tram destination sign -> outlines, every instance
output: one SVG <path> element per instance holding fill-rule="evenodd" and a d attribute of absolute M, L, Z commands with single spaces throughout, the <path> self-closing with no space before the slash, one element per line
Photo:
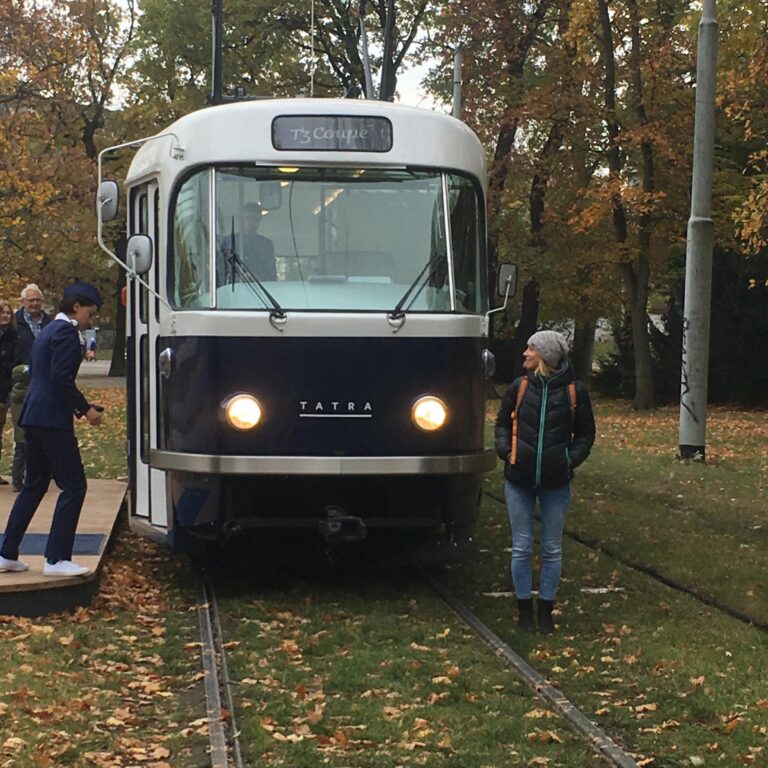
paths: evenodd
<path fill-rule="evenodd" d="M 388 118 L 369 116 L 313 115 L 284 115 L 274 118 L 272 125 L 272 142 L 275 149 L 284 151 L 288 150 L 358 152 L 388 152 L 392 147 L 392 125 Z"/>

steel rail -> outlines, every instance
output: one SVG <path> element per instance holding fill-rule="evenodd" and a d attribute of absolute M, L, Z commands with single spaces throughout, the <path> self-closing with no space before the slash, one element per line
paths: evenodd
<path fill-rule="evenodd" d="M 638 768 L 637 763 L 618 746 L 614 741 L 589 719 L 556 688 L 534 669 L 465 606 L 443 585 L 423 569 L 418 572 L 426 582 L 457 615 L 502 658 L 511 666 L 535 694 L 568 720 L 574 729 L 588 745 L 618 768 Z"/>
<path fill-rule="evenodd" d="M 228 719 L 230 732 L 230 738 L 234 763 L 236 768 L 245 768 L 239 742 L 239 731 L 236 721 L 231 680 L 229 674 L 226 652 L 224 644 L 219 615 L 218 604 L 211 586 L 211 594 L 213 601 L 213 613 L 215 636 L 217 645 L 221 682 L 221 687 L 225 694 L 226 705 L 229 715 Z"/>
<path fill-rule="evenodd" d="M 197 605 L 201 640 L 201 655 L 204 672 L 204 683 L 209 737 L 211 768 L 230 768 L 232 761 L 236 768 L 244 768 L 239 742 L 239 734 L 236 724 L 225 650 L 223 646 L 221 629 L 215 593 L 209 579 L 203 578 Z M 222 712 L 222 691 L 225 695 L 230 730 L 229 739 Z M 230 762 L 230 747 L 232 758 Z"/>

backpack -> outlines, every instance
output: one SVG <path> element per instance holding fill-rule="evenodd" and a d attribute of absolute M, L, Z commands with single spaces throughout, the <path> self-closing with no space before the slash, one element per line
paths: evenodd
<path fill-rule="evenodd" d="M 518 415 L 521 404 L 528 385 L 528 377 L 522 377 L 518 390 L 515 407 L 511 415 L 512 425 L 511 452 L 510 450 L 509 464 L 516 464 L 518 436 Z M 574 419 L 577 405 L 577 398 L 575 382 L 570 382 L 567 387 L 570 405 L 572 424 Z"/>

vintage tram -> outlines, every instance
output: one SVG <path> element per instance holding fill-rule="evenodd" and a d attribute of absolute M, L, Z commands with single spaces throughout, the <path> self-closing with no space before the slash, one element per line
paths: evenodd
<path fill-rule="evenodd" d="M 99 242 L 128 270 L 127 327 L 130 517 L 133 528 L 183 550 L 249 530 L 313 531 L 329 542 L 353 543 L 390 529 L 415 537 L 424 532 L 467 536 L 477 515 L 482 474 L 495 464 L 492 452 L 484 448 L 485 391 L 492 355 L 486 350 L 489 306 L 485 234 L 485 166 L 482 146 L 471 130 L 457 119 L 430 111 L 382 102 L 332 99 L 274 99 L 229 103 L 190 113 L 159 134 L 141 141 L 126 178 L 128 248 L 122 260 L 103 242 L 102 223 L 116 216 L 117 183 L 101 179 L 103 151 L 99 164 Z"/>

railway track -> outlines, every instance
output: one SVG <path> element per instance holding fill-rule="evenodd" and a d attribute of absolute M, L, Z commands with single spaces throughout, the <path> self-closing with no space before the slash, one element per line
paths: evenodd
<path fill-rule="evenodd" d="M 203 666 L 206 708 L 209 730 L 209 744 L 211 768 L 244 768 L 234 707 L 231 682 L 228 671 L 227 660 L 214 587 L 207 574 L 202 576 L 197 608 L 200 630 L 202 667 Z"/>
<path fill-rule="evenodd" d="M 219 611 L 213 581 L 208 575 L 202 577 L 198 602 L 198 613 L 201 643 L 201 656 L 204 676 L 207 717 L 209 725 L 209 748 L 211 768 L 245 768 L 246 764 L 243 760 L 227 662 L 226 644 L 222 634 Z M 545 704 L 564 718 L 583 742 L 604 759 L 606 763 L 617 768 L 637 768 L 637 763 L 560 692 L 484 624 L 443 584 L 426 570 L 419 570 L 418 575 L 461 621 L 485 642 L 519 677 L 526 686 Z"/>

